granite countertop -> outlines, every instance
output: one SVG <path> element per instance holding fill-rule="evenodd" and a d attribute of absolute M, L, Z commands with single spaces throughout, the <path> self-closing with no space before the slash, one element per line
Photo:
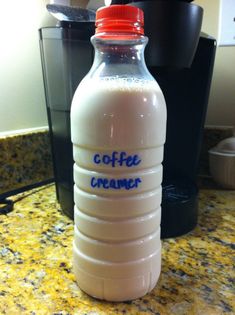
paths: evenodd
<path fill-rule="evenodd" d="M 0 314 L 14 315 L 21 314 L 49 314 L 60 315 L 71 314 L 96 315 L 131 314 L 145 315 L 149 314 L 162 315 L 208 315 L 235 314 L 234 284 L 235 278 L 234 266 L 235 230 L 235 191 L 225 191 L 213 189 L 201 189 L 200 194 L 200 208 L 199 223 L 194 231 L 184 236 L 163 241 L 162 260 L 162 271 L 159 282 L 153 291 L 144 297 L 131 302 L 119 303 L 110 303 L 94 299 L 85 294 L 77 287 L 71 266 L 73 230 L 73 222 L 62 214 L 56 201 L 54 184 L 23 193 L 11 198 L 15 201 L 14 210 L 10 214 L 0 216 Z"/>

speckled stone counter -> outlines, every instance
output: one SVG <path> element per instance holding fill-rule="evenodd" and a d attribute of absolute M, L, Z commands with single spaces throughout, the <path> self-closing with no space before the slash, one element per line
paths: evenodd
<path fill-rule="evenodd" d="M 162 254 L 162 271 L 160 279 L 154 290 L 144 297 L 131 302 L 119 303 L 109 303 L 92 298 L 81 291 L 76 284 L 71 265 L 73 230 L 73 222 L 60 212 L 59 206 L 56 202 L 54 186 L 50 185 L 45 187 L 17 195 L 13 198 L 15 202 L 14 211 L 6 215 L 0 215 L 0 314 L 14 315 L 21 314 L 52 314 L 57 315 L 74 314 L 93 315 L 132 314 L 145 315 L 149 314 L 162 315 L 208 315 L 235 314 L 234 284 L 235 276 L 234 266 L 235 230 L 235 191 L 225 191 L 213 189 L 203 189 L 200 193 L 200 209 L 199 224 L 194 231 L 185 236 L 174 239 L 164 240 Z"/>
<path fill-rule="evenodd" d="M 41 182 L 54 177 L 53 173 L 51 153 L 48 130 L 41 130 L 43 131 L 30 132 L 8 136 L 0 136 L 0 195 L 6 192 L 15 190 L 25 186 Z"/>

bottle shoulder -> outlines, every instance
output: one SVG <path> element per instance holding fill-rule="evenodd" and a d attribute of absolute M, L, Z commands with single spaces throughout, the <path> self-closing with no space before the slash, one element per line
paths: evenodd
<path fill-rule="evenodd" d="M 154 119 L 154 117 L 161 115 L 165 116 L 166 108 L 164 96 L 159 86 L 156 81 L 150 81 L 134 79 L 133 80 L 123 79 L 95 80 L 86 78 L 79 85 L 73 97 L 72 108 L 71 112 L 81 119 L 84 117 L 102 117 L 111 120 L 118 119 L 122 120 L 124 116 L 133 117 L 144 120 Z"/>
<path fill-rule="evenodd" d="M 159 86 L 155 80 L 144 80 L 135 78 L 109 78 L 110 79 L 101 80 L 85 78 L 78 87 L 74 95 L 72 105 L 72 112 L 76 110 L 77 114 L 81 112 L 92 115 L 95 113 L 99 114 L 112 113 L 119 116 L 124 115 L 129 110 L 133 115 L 142 114 L 154 116 L 155 115 L 159 115 L 159 111 L 163 113 L 166 111 L 165 99 Z"/>
<path fill-rule="evenodd" d="M 89 145 L 93 146 L 97 144 L 107 146 L 111 145 L 115 147 L 127 147 L 156 146 L 165 142 L 165 135 L 166 109 L 164 97 L 156 81 L 150 81 L 134 79 L 130 80 L 117 79 L 101 80 L 91 80 L 86 77 L 79 86 L 74 96 L 71 113 L 72 137 L 76 143 L 84 144 L 89 142 Z M 86 129 L 89 139 L 82 139 Z"/>
<path fill-rule="evenodd" d="M 81 82 L 76 89 L 75 96 L 78 95 L 81 99 L 81 95 L 88 97 L 92 97 L 93 95 L 97 95 L 101 94 L 104 98 L 109 96 L 111 94 L 117 96 L 115 97 L 133 94 L 131 95 L 155 94 L 159 95 L 163 93 L 162 92 L 158 84 L 154 78 L 150 75 L 147 79 L 139 77 L 126 77 L 128 76 L 123 77 L 109 76 L 100 78 L 92 77 L 88 74 Z"/>

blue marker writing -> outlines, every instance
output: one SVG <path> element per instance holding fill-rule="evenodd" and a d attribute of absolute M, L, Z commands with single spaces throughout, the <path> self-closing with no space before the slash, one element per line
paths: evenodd
<path fill-rule="evenodd" d="M 108 189 L 122 190 L 121 189 L 127 190 L 134 189 L 138 188 L 139 184 L 142 182 L 140 178 L 130 178 L 116 179 L 100 178 L 92 177 L 91 180 L 91 188 Z"/>
<path fill-rule="evenodd" d="M 114 168 L 115 167 L 121 166 L 132 167 L 139 165 L 141 163 L 141 159 L 140 158 L 137 154 L 133 155 L 127 155 L 127 153 L 123 151 L 120 152 L 120 153 L 116 151 L 113 151 L 111 155 L 106 155 L 108 154 L 103 155 L 96 153 L 93 158 L 93 162 L 96 164 L 101 164 L 110 165 Z"/>

